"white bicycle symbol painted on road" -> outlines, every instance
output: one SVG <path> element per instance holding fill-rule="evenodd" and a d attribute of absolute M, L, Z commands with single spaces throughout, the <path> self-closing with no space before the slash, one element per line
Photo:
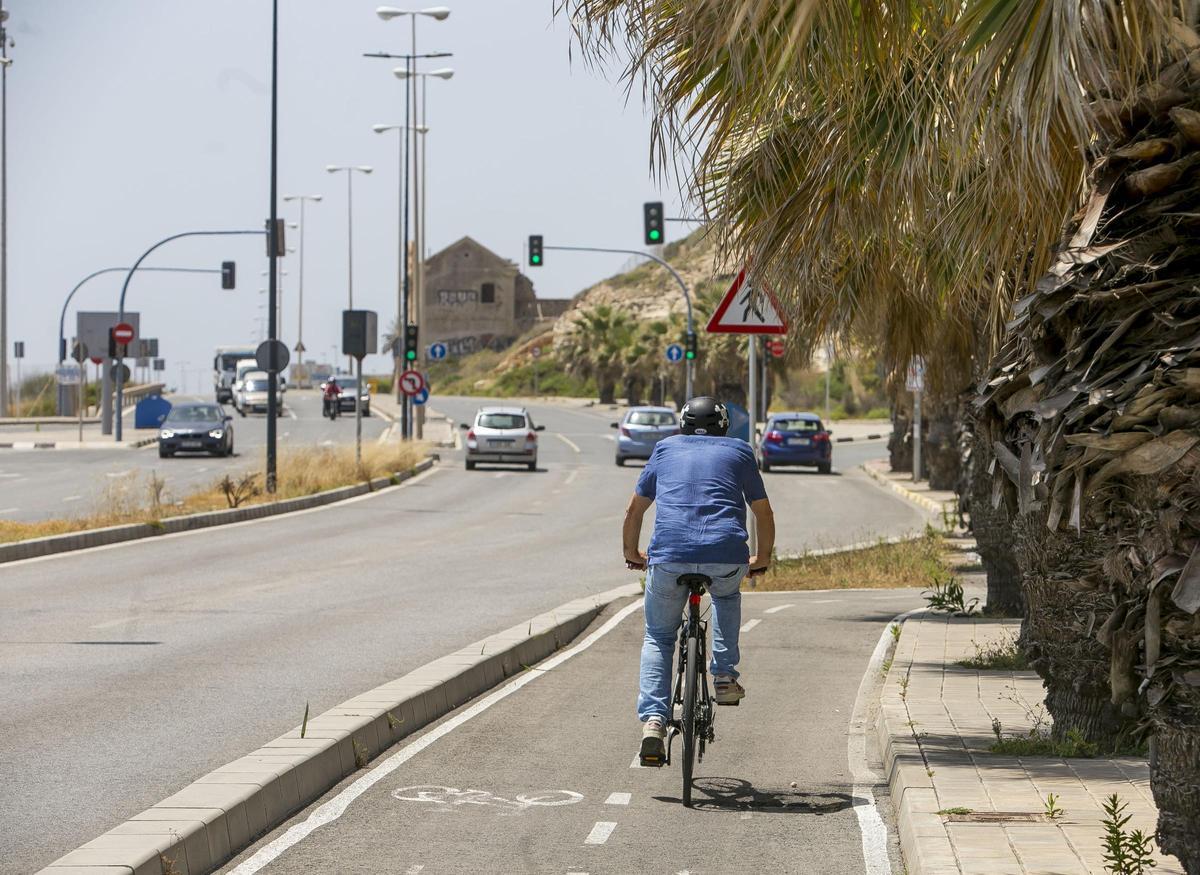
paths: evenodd
<path fill-rule="evenodd" d="M 432 804 L 434 811 L 456 811 L 462 806 L 470 805 L 501 808 L 505 814 L 521 813 L 533 807 L 551 807 L 575 804 L 583 799 L 582 794 L 567 790 L 549 791 L 527 794 L 519 794 L 512 799 L 507 799 L 482 790 L 456 788 L 434 785 L 416 785 L 395 789 L 391 795 L 397 800 Z"/>

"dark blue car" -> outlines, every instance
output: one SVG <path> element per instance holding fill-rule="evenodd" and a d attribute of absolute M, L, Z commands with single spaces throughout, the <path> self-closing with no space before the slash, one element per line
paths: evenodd
<path fill-rule="evenodd" d="M 816 467 L 821 474 L 830 473 L 832 464 L 831 431 L 825 428 L 820 418 L 814 413 L 780 413 L 772 415 L 767 424 L 760 442 L 760 467 L 765 472 L 776 466 L 803 466 Z"/>

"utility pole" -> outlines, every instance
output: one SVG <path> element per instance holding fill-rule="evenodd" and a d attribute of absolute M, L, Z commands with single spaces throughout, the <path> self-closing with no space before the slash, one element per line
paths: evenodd
<path fill-rule="evenodd" d="M 12 60 L 7 56 L 8 45 L 7 26 L 8 11 L 3 8 L 3 0 L 0 0 L 0 418 L 8 417 L 9 413 L 8 346 L 7 317 L 7 121 L 7 73 Z"/>

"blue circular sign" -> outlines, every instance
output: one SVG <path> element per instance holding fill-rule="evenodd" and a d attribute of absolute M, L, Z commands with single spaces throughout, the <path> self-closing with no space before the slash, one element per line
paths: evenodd
<path fill-rule="evenodd" d="M 684 355 L 684 351 L 682 346 L 678 344 L 671 344 L 666 349 L 666 358 L 672 362 L 677 362 L 682 360 Z"/>
<path fill-rule="evenodd" d="M 445 344 L 440 342 L 436 342 L 429 347 L 428 353 L 430 360 L 441 360 L 447 357 L 447 348 Z"/>
<path fill-rule="evenodd" d="M 411 398 L 413 405 L 424 405 L 427 401 L 429 397 L 429 391 L 427 387 L 422 389 L 415 395 Z"/>

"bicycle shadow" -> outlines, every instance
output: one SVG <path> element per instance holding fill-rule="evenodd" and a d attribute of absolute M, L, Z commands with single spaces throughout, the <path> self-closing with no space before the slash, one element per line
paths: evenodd
<path fill-rule="evenodd" d="M 762 813 L 825 815 L 853 808 L 855 801 L 851 793 L 797 788 L 759 788 L 742 779 L 720 777 L 696 778 L 693 782 L 693 808 L 698 810 L 719 811 L 750 811 Z M 677 803 L 682 801 L 679 797 L 654 796 L 655 801 Z"/>

